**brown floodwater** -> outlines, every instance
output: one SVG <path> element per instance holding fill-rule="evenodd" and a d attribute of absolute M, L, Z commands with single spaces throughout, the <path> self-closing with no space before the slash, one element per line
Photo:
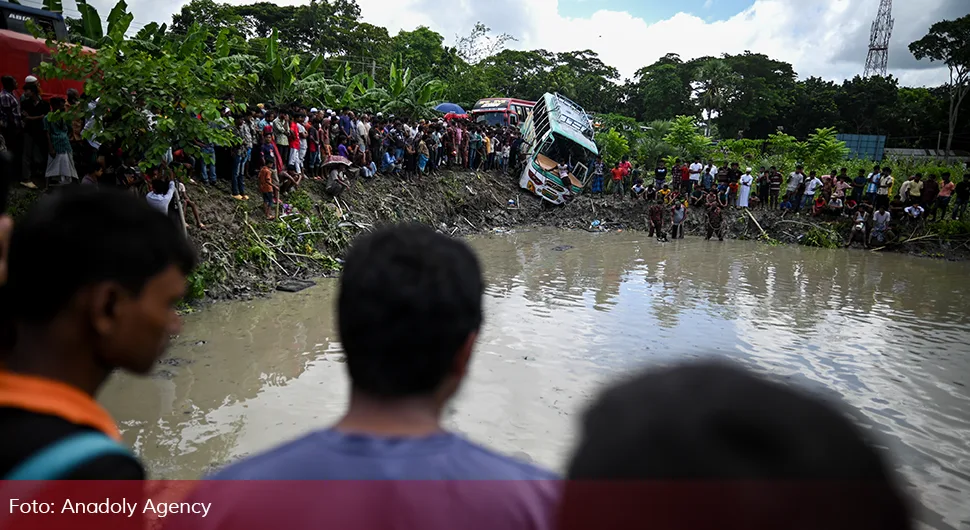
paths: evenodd
<path fill-rule="evenodd" d="M 970 265 L 888 254 L 689 239 L 662 244 L 638 232 L 602 233 L 537 230 L 470 238 L 482 261 L 487 275 L 486 320 L 468 382 L 448 413 L 448 427 L 497 449 L 562 471 L 584 407 L 604 383 L 642 367 L 707 356 L 731 358 L 760 371 L 773 373 L 825 395 L 840 396 L 859 410 L 859 420 L 881 437 L 924 507 L 921 519 L 935 529 L 970 526 L 970 325 Z M 119 374 L 109 384 L 100 398 L 119 421 L 126 441 L 143 457 L 153 478 L 196 478 L 231 461 L 327 425 L 340 415 L 348 397 L 345 367 L 334 325 L 335 280 L 321 280 L 316 287 L 296 294 L 279 293 L 268 299 L 218 304 L 186 317 L 184 330 L 152 377 L 142 380 Z"/>

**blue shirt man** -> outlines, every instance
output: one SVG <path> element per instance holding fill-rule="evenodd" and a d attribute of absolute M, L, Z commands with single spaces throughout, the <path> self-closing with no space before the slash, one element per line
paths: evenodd
<path fill-rule="evenodd" d="M 346 258 L 338 301 L 338 326 L 351 382 L 350 403 L 345 416 L 334 425 L 238 463 L 216 474 L 192 499 L 212 503 L 212 510 L 206 518 L 193 521 L 192 528 L 253 528 L 262 527 L 321 528 L 522 529 L 552 529 L 559 488 L 554 474 L 492 451 L 445 430 L 440 422 L 445 405 L 455 395 L 466 375 L 481 324 L 484 282 L 477 258 L 466 245 L 422 225 L 389 227 L 358 238 Z M 299 481 L 242 485 L 223 481 Z"/>

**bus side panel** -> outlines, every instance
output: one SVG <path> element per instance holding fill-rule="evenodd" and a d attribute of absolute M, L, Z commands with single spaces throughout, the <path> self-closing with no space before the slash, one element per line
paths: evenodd
<path fill-rule="evenodd" d="M 41 63 L 50 59 L 50 50 L 42 41 L 35 39 L 35 43 L 25 42 L 23 38 L 12 38 L 8 35 L 0 32 L 0 49 L 5 50 L 0 55 L 0 71 L 5 75 L 11 75 L 17 80 L 18 86 L 22 86 L 25 78 L 31 75 L 36 75 L 36 69 Z M 84 82 L 64 79 L 40 79 L 40 85 L 44 99 L 52 97 L 66 97 L 68 88 L 74 88 L 82 93 L 84 86 Z"/>

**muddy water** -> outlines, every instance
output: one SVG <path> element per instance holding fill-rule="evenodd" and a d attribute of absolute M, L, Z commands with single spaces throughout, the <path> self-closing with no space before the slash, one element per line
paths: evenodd
<path fill-rule="evenodd" d="M 640 233 L 591 234 L 583 232 L 539 231 L 477 237 L 471 241 L 484 263 L 488 280 L 486 324 L 469 381 L 446 420 L 452 428 L 502 451 L 562 470 L 583 408 L 604 382 L 642 366 L 704 356 L 728 357 L 849 401 L 861 411 L 860 420 L 880 434 L 926 506 L 922 518 L 935 529 L 970 526 L 970 521 L 970 397 L 970 291 L 967 281 L 970 265 L 856 251 L 829 251 L 739 242 L 707 242 L 693 238 L 662 245 Z M 164 365 L 150 379 L 114 378 L 101 397 L 121 423 L 125 438 L 144 457 L 154 478 L 195 478 L 217 466 L 328 424 L 342 411 L 347 393 L 343 361 L 333 324 L 334 281 L 324 281 L 311 290 L 262 300 L 217 305 L 185 319 L 185 328 Z"/>

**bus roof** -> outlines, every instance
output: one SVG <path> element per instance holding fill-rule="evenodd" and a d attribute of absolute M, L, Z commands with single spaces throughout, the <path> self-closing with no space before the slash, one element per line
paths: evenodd
<path fill-rule="evenodd" d="M 513 98 L 503 98 L 497 97 L 495 98 L 484 98 L 477 101 L 472 110 L 475 111 L 482 112 L 501 111 L 508 110 L 512 104 L 519 104 L 527 106 L 534 106 L 536 102 Z"/>
<path fill-rule="evenodd" d="M 575 103 L 558 94 L 546 93 L 544 97 L 545 105 L 549 113 L 549 121 L 552 132 L 568 139 L 580 145 L 594 154 L 598 154 L 598 149 L 595 143 L 590 137 L 593 131 L 592 125 L 585 111 Z"/>

